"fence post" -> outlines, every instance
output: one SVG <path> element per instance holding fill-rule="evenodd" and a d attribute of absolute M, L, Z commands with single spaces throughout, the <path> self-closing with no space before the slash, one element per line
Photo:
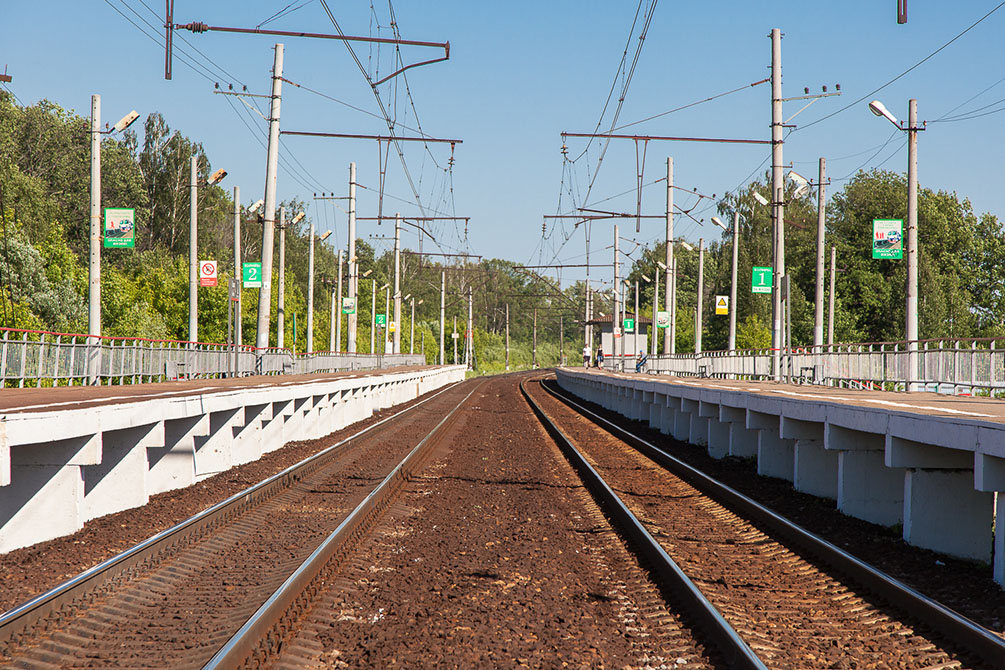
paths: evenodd
<path fill-rule="evenodd" d="M 976 383 L 977 348 L 977 344 L 976 340 L 971 340 L 971 359 L 970 368 L 971 394 L 973 393 L 973 389 Z"/>
<path fill-rule="evenodd" d="M 995 341 L 993 338 L 989 344 L 989 362 L 988 364 L 989 396 L 993 398 L 993 389 L 995 385 Z"/>
<path fill-rule="evenodd" d="M 26 376 L 27 354 L 28 335 L 24 332 L 22 340 L 22 347 L 19 374 L 19 387 L 23 389 Z"/>

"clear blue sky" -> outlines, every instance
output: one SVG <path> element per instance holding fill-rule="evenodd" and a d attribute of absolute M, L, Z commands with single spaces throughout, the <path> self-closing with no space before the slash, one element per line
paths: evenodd
<path fill-rule="evenodd" d="M 423 129 L 432 136 L 460 138 L 451 180 L 447 172 L 448 146 L 404 144 L 409 172 L 427 210 L 472 217 L 467 241 L 460 226 L 440 222 L 432 227 L 443 248 L 526 262 L 583 262 L 584 234 L 550 224 L 542 241 L 542 216 L 579 207 L 597 165 L 598 145 L 563 172 L 560 132 L 594 130 L 627 44 L 630 64 L 640 27 L 630 33 L 637 3 L 596 0 L 497 3 L 413 0 L 392 6 L 403 38 L 451 42 L 450 61 L 408 71 L 407 83 Z M 386 133 L 372 92 L 343 44 L 330 41 L 207 33 L 177 33 L 174 81 L 164 81 L 160 0 L 6 2 L 0 28 L 0 62 L 15 79 L 7 87 L 26 105 L 45 98 L 87 116 L 92 92 L 102 95 L 103 120 L 112 123 L 131 109 L 162 113 L 171 126 L 203 144 L 214 166 L 229 170 L 224 187 L 240 186 L 245 205 L 262 196 L 265 172 L 265 122 L 236 99 L 213 94 L 213 81 L 267 95 L 274 41 L 285 43 L 285 77 L 370 114 L 285 84 L 282 94 L 283 129 L 374 134 Z M 804 126 L 855 101 L 915 65 L 994 8 L 997 1 L 909 0 L 909 23 L 896 24 L 896 0 L 848 0 L 844 2 L 663 2 L 657 5 L 618 123 L 629 123 L 758 81 L 769 76 L 771 27 L 781 28 L 785 97 L 841 83 L 843 96 L 820 100 L 792 121 Z M 963 103 L 953 114 L 1002 110 L 1004 97 L 1005 7 L 919 67 L 874 95 L 904 119 L 909 97 L 918 98 L 920 118 L 933 122 Z M 1005 193 L 997 167 L 1003 153 L 1002 115 L 994 113 L 964 121 L 931 123 L 919 141 L 920 184 L 970 198 L 976 211 L 1005 215 Z M 336 228 L 332 241 L 344 246 L 347 216 L 332 203 L 313 203 L 315 191 L 346 195 L 349 161 L 358 163 L 359 215 L 375 216 L 378 163 L 376 142 L 285 137 L 279 180 L 280 199 L 303 198 L 319 229 Z M 832 194 L 858 167 L 906 170 L 906 140 L 887 122 L 868 113 L 867 100 L 787 138 L 784 158 L 807 176 L 814 176 L 818 157 L 827 157 Z M 768 168 L 766 146 L 651 143 L 647 155 L 645 183 L 662 176 L 666 155 L 674 155 L 676 184 L 721 196 Z M 626 129 L 645 134 L 768 138 L 771 92 L 766 84 Z M 175 21 L 253 28 L 283 8 L 297 9 L 265 26 L 273 29 L 334 32 L 319 0 L 176 2 Z M 636 159 L 633 142 L 612 142 L 586 205 L 633 211 Z M 387 2 L 328 1 L 346 34 L 390 36 Z M 388 163 L 385 214 L 418 214 L 402 164 L 393 153 Z M 400 122 L 415 129 L 415 117 L 400 78 L 379 88 L 384 102 Z M 391 49 L 356 44 L 357 54 L 372 73 L 379 58 L 381 75 L 391 72 Z M 718 237 L 719 229 L 707 223 L 702 227 L 679 217 L 678 229 L 690 239 Z M 663 186 L 650 185 L 643 190 L 643 212 L 663 212 Z M 596 225 L 593 246 L 596 261 L 609 257 L 609 224 Z M 401 53 L 408 62 L 437 56 L 437 50 L 407 48 Z M 651 221 L 638 240 L 659 239 L 663 224 Z M 360 237 L 389 233 L 371 223 L 361 224 Z M 580 156 L 586 141 L 569 139 L 569 156 Z M 789 102 L 786 119 L 804 103 Z M 198 73 L 183 62 L 185 56 L 199 64 Z M 147 37 L 120 12 L 157 38 Z M 613 103 L 602 124 L 609 128 Z M 634 238 L 634 224 L 622 226 Z"/>

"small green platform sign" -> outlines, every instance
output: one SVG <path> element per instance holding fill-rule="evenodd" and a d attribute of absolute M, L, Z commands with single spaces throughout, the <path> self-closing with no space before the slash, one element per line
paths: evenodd
<path fill-rule="evenodd" d="M 754 266 L 752 269 L 752 275 L 751 292 L 754 293 L 770 294 L 772 290 L 773 267 L 769 266 Z"/>
<path fill-rule="evenodd" d="M 244 288 L 262 288 L 262 275 L 261 262 L 246 262 L 242 264 L 242 280 Z"/>
<path fill-rule="evenodd" d="M 356 298 L 344 297 L 342 300 L 342 310 L 343 314 L 352 314 L 356 313 Z"/>
<path fill-rule="evenodd" d="M 379 313 L 375 315 L 375 324 L 378 326 L 386 326 L 386 314 Z"/>
<path fill-rule="evenodd" d="M 635 322 L 634 319 L 626 318 L 624 321 L 624 332 L 634 332 L 634 326 Z"/>

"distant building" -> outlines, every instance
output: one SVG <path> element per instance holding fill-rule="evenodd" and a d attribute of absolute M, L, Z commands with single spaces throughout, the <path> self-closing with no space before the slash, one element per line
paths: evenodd
<path fill-rule="evenodd" d="M 622 362 L 622 340 L 624 340 L 624 369 L 634 370 L 634 360 L 640 350 L 648 353 L 648 332 L 652 324 L 652 320 L 644 316 L 636 320 L 634 313 L 626 312 L 625 319 L 635 319 L 635 332 L 630 331 L 615 338 L 613 331 L 613 319 L 610 315 L 593 319 L 587 322 L 587 325 L 598 326 L 600 331 L 600 342 L 605 358 L 605 368 L 614 366 L 615 361 Z"/>

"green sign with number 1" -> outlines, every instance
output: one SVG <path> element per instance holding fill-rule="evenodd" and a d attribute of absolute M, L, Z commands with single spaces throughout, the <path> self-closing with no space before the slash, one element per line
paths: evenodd
<path fill-rule="evenodd" d="M 763 293 L 770 294 L 772 291 L 772 278 L 773 267 L 760 267 L 756 266 L 752 268 L 752 274 L 751 293 Z"/>
<path fill-rule="evenodd" d="M 242 277 L 244 288 L 262 288 L 262 275 L 261 262 L 247 262 L 242 264 Z"/>

